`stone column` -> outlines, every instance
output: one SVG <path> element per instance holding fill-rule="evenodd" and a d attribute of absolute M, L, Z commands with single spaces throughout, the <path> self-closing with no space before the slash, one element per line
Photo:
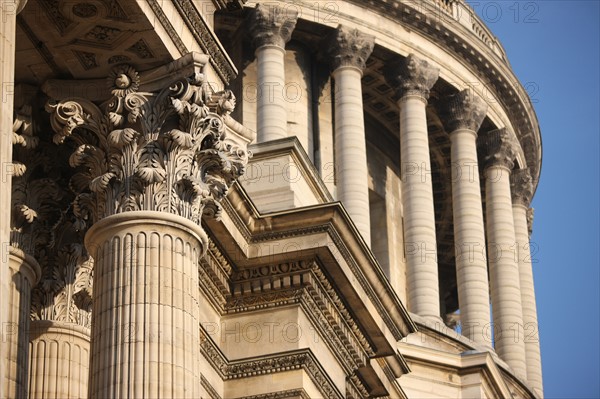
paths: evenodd
<path fill-rule="evenodd" d="M 29 365 L 29 399 L 45 399 L 54 398 L 69 399 L 86 398 L 88 393 L 89 356 L 90 344 L 89 328 L 76 324 L 47 320 L 33 320 L 29 332 L 29 352 L 30 358 Z"/>
<path fill-rule="evenodd" d="M 523 315 L 524 337 L 527 373 L 527 381 L 531 384 L 541 397 L 543 396 L 543 389 L 537 313 L 530 246 L 528 223 L 533 211 L 529 207 L 533 194 L 533 188 L 532 179 L 528 169 L 514 170 L 511 176 L 511 186 L 517 255 L 519 265 L 521 296 Z"/>
<path fill-rule="evenodd" d="M 400 114 L 400 138 L 402 193 L 407 270 L 408 306 L 410 311 L 440 322 L 440 311 L 435 220 L 426 109 L 429 91 L 438 79 L 439 69 L 411 54 L 396 64 L 390 65 L 386 76 L 389 84 L 397 89 Z"/>
<path fill-rule="evenodd" d="M 251 14 L 249 22 L 250 33 L 253 39 L 253 43 L 256 49 L 257 65 L 257 125 L 258 143 L 288 137 L 286 104 L 284 96 L 285 84 L 285 45 L 290 39 L 298 17 L 297 11 L 275 5 L 266 5 L 258 4 Z"/>
<path fill-rule="evenodd" d="M 110 76 L 112 98 L 99 106 L 83 99 L 68 99 L 48 104 L 57 144 L 69 139 L 78 145 L 70 158 L 70 164 L 79 170 L 71 184 L 77 193 L 72 207 L 80 229 L 91 226 L 85 237 L 85 246 L 94 259 L 93 297 L 89 394 L 90 398 L 199 398 L 201 389 L 199 317 L 201 304 L 198 280 L 198 260 L 207 248 L 207 237 L 200 225 L 202 216 L 218 216 L 221 211 L 220 202 L 235 179 L 243 173 L 248 157 L 246 145 L 255 138 L 229 118 L 236 101 L 230 91 L 212 93 L 203 73 L 203 66 L 207 59 L 199 57 L 192 71 L 176 74 L 191 77 L 165 83 L 165 88 L 157 92 L 141 92 L 144 81 L 131 66 L 118 66 Z M 187 68 L 181 59 L 160 70 L 172 72 L 172 68 Z"/>
<path fill-rule="evenodd" d="M 83 247 L 83 233 L 78 231 L 71 222 L 73 213 L 65 209 L 65 217 L 54 227 L 53 236 L 57 238 L 53 246 L 48 246 L 42 272 L 43 278 L 32 292 L 31 315 L 32 319 L 29 331 L 29 398 L 59 398 L 72 399 L 87 397 L 89 370 L 90 344 L 90 330 L 92 295 L 92 276 L 93 262 Z"/>
<path fill-rule="evenodd" d="M 8 298 L 10 289 L 9 250 L 11 195 L 12 136 L 13 116 L 14 75 L 15 69 L 15 47 L 16 15 L 26 4 L 27 0 L 10 0 L 0 2 L 0 14 L 2 18 L 0 25 L 0 298 Z M 0 360 L 0 383 L 5 384 L 5 360 L 8 355 L 8 348 L 5 344 L 8 338 L 4 328 L 0 328 Z M 8 326 L 8 301 L 3 300 L 0 303 L 0 326 Z M 4 389 L 0 389 L 0 398 L 4 398 Z"/>
<path fill-rule="evenodd" d="M 523 338 L 523 319 L 518 262 L 515 258 L 515 234 L 510 187 L 510 177 L 516 155 L 514 137 L 505 129 L 499 129 L 481 136 L 480 145 L 484 160 L 483 165 L 485 176 L 486 206 L 487 250 L 489 265 L 495 347 L 498 354 L 514 371 L 519 377 L 526 378 L 525 352 Z"/>
<path fill-rule="evenodd" d="M 479 344 L 491 346 L 491 340 L 484 333 L 491 320 L 487 262 L 485 256 L 485 235 L 476 141 L 479 128 L 487 113 L 487 104 L 467 89 L 447 99 L 440 114 L 450 138 L 451 146 L 452 196 L 457 286 L 462 330 L 462 334 Z"/>
<path fill-rule="evenodd" d="M 110 397 L 195 398 L 200 397 L 200 361 L 198 259 L 206 247 L 207 238 L 200 226 L 180 216 L 149 211 L 132 211 L 108 217 L 96 223 L 86 235 L 86 245 L 95 260 L 94 277 L 94 301 L 92 312 L 92 356 L 90 386 L 91 397 L 104 398 Z"/>
<path fill-rule="evenodd" d="M 331 65 L 332 73 L 335 83 L 334 131 L 335 143 L 335 170 L 337 185 L 337 199 L 341 201 L 367 244 L 370 245 L 370 225 L 367 159 L 361 84 L 362 72 L 374 46 L 374 37 L 363 34 L 357 30 L 339 26 L 336 30 L 327 46 Z"/>
<path fill-rule="evenodd" d="M 3 360 L 5 365 L 4 397 L 9 398 L 27 398 L 28 365 L 29 355 L 28 336 L 30 321 L 31 288 L 36 285 L 40 278 L 41 270 L 37 261 L 22 250 L 11 246 L 9 256 L 9 269 L 10 275 L 8 295 L 6 302 L 8 304 L 7 321 L 3 327 L 5 332 L 5 356 Z"/>

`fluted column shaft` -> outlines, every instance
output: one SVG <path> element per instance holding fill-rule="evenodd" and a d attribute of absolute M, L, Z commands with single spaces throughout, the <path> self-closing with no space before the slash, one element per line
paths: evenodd
<path fill-rule="evenodd" d="M 486 158 L 485 163 L 486 217 L 488 245 L 487 252 L 489 263 L 495 348 L 500 357 L 505 360 L 518 376 L 525 378 L 526 374 L 525 353 L 523 335 L 523 319 L 518 262 L 515 258 L 515 234 L 510 185 L 510 176 L 515 156 L 513 138 L 504 128 L 486 134 L 482 141 L 483 149 Z"/>
<path fill-rule="evenodd" d="M 8 295 L 6 299 L 7 307 L 7 322 L 3 325 L 4 333 L 5 358 L 1 360 L 5 361 L 5 378 L 3 390 L 5 398 L 27 398 L 28 363 L 29 359 L 28 347 L 28 337 L 30 322 L 31 289 L 39 280 L 42 271 L 36 260 L 19 249 L 11 247 L 9 257 L 9 267 L 10 275 Z"/>
<path fill-rule="evenodd" d="M 197 262 L 206 238 L 200 227 L 184 218 L 166 213 L 147 211 L 135 211 L 108 217 L 95 224 L 86 235 L 86 247 L 95 259 L 92 331 L 92 358 L 90 380 L 90 398 L 198 398 L 200 394 L 199 316 L 200 312 Z"/>
<path fill-rule="evenodd" d="M 533 193 L 533 186 L 531 177 L 527 169 L 514 171 L 511 177 L 511 185 L 513 205 L 513 212 L 517 253 L 519 268 L 521 295 L 523 314 L 524 338 L 527 374 L 527 380 L 543 398 L 543 386 L 538 323 L 531 254 L 529 236 L 528 213 L 533 210 L 528 209 Z"/>
<path fill-rule="evenodd" d="M 439 70 L 431 66 L 425 61 L 410 55 L 397 65 L 393 65 L 388 72 L 388 80 L 392 86 L 398 87 L 400 115 L 400 143 L 403 211 L 407 267 L 408 307 L 411 312 L 439 321 L 440 315 L 436 234 L 428 134 L 426 112 L 426 107 L 430 89 L 437 80 Z"/>
<path fill-rule="evenodd" d="M 348 29 L 340 25 L 330 39 L 329 53 L 335 84 L 335 109 L 334 120 L 336 180 L 337 184 L 337 199 L 341 201 L 367 244 L 371 242 L 366 144 L 363 109 L 361 79 L 366 60 L 371 54 L 374 44 L 374 37 L 362 34 L 357 30 Z"/>
<path fill-rule="evenodd" d="M 285 91 L 285 45 L 290 39 L 297 20 L 297 13 L 285 9 L 281 10 L 276 6 L 259 4 L 250 15 L 250 31 L 256 51 L 257 63 L 257 142 L 264 142 L 288 137 L 287 128 L 287 115 L 284 95 Z"/>
<path fill-rule="evenodd" d="M 90 335 L 89 329 L 75 324 L 46 320 L 33 320 L 31 324 L 29 336 L 29 352 L 30 356 L 29 379 L 29 399 L 74 399 L 87 397 L 89 371 Z"/>
<path fill-rule="evenodd" d="M 2 19 L 0 26 L 0 142 L 0 288 L 0 298 L 8 298 L 10 287 L 9 257 L 10 227 L 11 216 L 12 144 L 13 104 L 15 61 L 15 47 L 16 15 L 24 6 L 27 0 L 14 0 L 0 2 L 0 12 Z M 9 349 L 6 344 L 9 338 L 4 335 L 11 333 L 4 328 L 10 320 L 8 313 L 8 301 L 0 300 L 0 339 L 0 359 L 7 359 Z M 0 383 L 6 385 L 5 361 L 0 362 Z M 4 397 L 6 389 L 0 388 L 0 398 Z"/>
<path fill-rule="evenodd" d="M 491 346 L 490 338 L 484 331 L 491 321 L 487 262 L 485 256 L 485 235 L 476 142 L 477 132 L 486 114 L 487 106 L 482 100 L 474 96 L 467 89 L 448 99 L 442 114 L 451 142 L 452 197 L 457 284 L 462 334 L 479 344 Z"/>

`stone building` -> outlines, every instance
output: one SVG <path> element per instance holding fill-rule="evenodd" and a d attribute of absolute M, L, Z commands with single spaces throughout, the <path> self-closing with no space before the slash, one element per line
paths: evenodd
<path fill-rule="evenodd" d="M 529 245 L 532 217 L 529 205 L 539 179 L 542 153 L 539 127 L 529 97 L 513 73 L 502 46 L 464 0 L 412 0 L 247 2 L 240 0 L 7 0 L 1 2 L 0 47 L 2 98 L 0 110 L 0 189 L 2 367 L 0 396 L 8 398 L 356 398 L 539 398 L 543 396 L 536 310 Z"/>

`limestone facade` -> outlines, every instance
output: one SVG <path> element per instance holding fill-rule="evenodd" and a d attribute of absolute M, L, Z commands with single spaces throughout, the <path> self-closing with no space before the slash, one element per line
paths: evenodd
<path fill-rule="evenodd" d="M 500 43 L 463 0 L 294 2 L 227 0 L 63 0 L 41 1 L 1 1 L 0 54 L 3 98 L 0 108 L 0 232 L 2 245 L 0 322 L 2 326 L 0 398 L 361 398 L 486 397 L 543 398 L 543 387 L 531 251 L 532 199 L 541 171 L 541 138 L 534 110 L 523 87 L 518 83 Z"/>

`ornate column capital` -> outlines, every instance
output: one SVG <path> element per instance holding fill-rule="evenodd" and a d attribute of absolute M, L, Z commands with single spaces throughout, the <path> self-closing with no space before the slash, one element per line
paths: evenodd
<path fill-rule="evenodd" d="M 531 202 L 533 195 L 533 184 L 531 175 L 528 168 L 524 169 L 519 169 L 512 171 L 510 179 L 511 187 L 511 191 L 513 204 L 519 204 L 528 207 Z"/>
<path fill-rule="evenodd" d="M 274 45 L 285 49 L 285 45 L 290 39 L 298 18 L 298 11 L 292 8 L 284 7 L 277 5 L 270 5 L 258 4 L 252 11 L 249 16 L 249 29 L 255 49 L 265 45 Z"/>
<path fill-rule="evenodd" d="M 503 128 L 488 132 L 479 136 L 478 144 L 479 150 L 482 156 L 483 162 L 482 162 L 484 170 L 492 166 L 501 166 L 512 170 L 514 166 L 514 162 L 516 155 L 515 145 L 513 136 L 506 128 Z"/>
<path fill-rule="evenodd" d="M 85 99 L 66 99 L 59 102 L 50 100 L 46 108 L 51 114 L 51 123 L 55 132 L 54 140 L 58 145 L 68 138 L 76 146 L 68 162 L 76 171 L 69 185 L 76 194 L 72 209 L 80 224 L 89 226 L 103 218 L 124 212 L 141 210 L 165 212 L 181 216 L 199 225 L 203 214 L 218 217 L 221 210 L 220 204 L 234 180 L 244 173 L 249 154 L 246 148 L 252 138 L 232 129 L 229 115 L 236 105 L 232 91 L 213 93 L 203 73 L 197 73 L 189 78 L 179 79 L 158 92 L 139 92 L 140 80 L 138 73 L 131 66 L 123 65 L 115 68 L 107 80 L 111 88 L 112 98 L 99 106 Z"/>
<path fill-rule="evenodd" d="M 366 67 L 366 62 L 373 50 L 375 41 L 375 36 L 364 34 L 358 30 L 339 25 L 333 33 L 327 40 L 326 49 L 327 47 L 327 54 L 331 67 L 332 71 L 340 67 L 349 66 L 362 70 Z"/>
<path fill-rule="evenodd" d="M 533 229 L 533 225 L 534 219 L 535 209 L 533 208 L 528 208 L 526 215 L 527 219 L 528 231 L 529 238 L 531 238 L 532 233 Z"/>
<path fill-rule="evenodd" d="M 439 68 L 435 67 L 425 60 L 418 58 L 414 54 L 410 54 L 409 56 L 389 65 L 386 69 L 385 73 L 388 84 L 396 89 L 397 93 L 400 98 L 410 95 L 417 95 L 427 99 L 429 98 L 430 90 L 438 79 L 439 75 Z"/>
<path fill-rule="evenodd" d="M 447 132 L 451 133 L 459 129 L 468 129 L 474 132 L 478 131 L 486 115 L 488 107 L 486 103 L 478 96 L 473 93 L 469 88 L 450 96 L 443 100 L 440 109 L 441 118 Z"/>

